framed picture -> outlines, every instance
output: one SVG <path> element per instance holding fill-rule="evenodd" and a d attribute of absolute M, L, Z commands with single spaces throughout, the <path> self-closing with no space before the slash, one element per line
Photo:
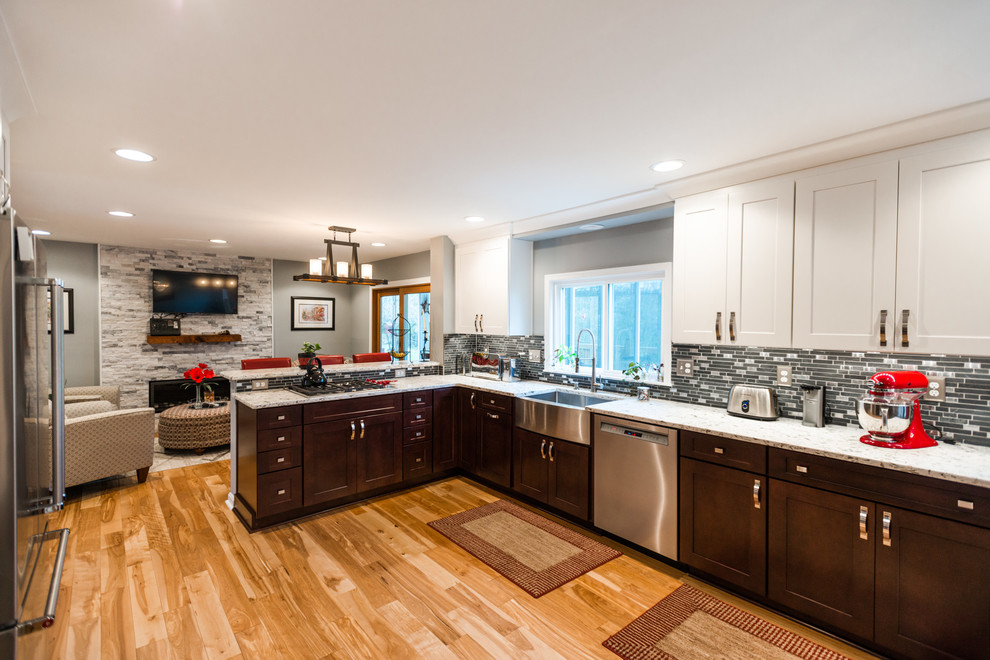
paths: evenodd
<path fill-rule="evenodd" d="M 74 290 L 66 287 L 63 291 L 63 334 L 74 334 Z M 49 334 L 51 331 L 51 304 L 50 293 L 47 294 L 47 327 Z"/>
<path fill-rule="evenodd" d="M 291 297 L 291 330 L 334 330 L 335 314 L 334 298 Z"/>

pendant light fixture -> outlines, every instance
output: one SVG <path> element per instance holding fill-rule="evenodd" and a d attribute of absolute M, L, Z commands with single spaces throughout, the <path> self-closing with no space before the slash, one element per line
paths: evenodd
<path fill-rule="evenodd" d="M 331 225 L 328 229 L 333 232 L 333 239 L 324 239 L 326 246 L 326 254 L 325 259 L 311 259 L 308 273 L 293 276 L 293 280 L 300 281 L 331 283 L 374 285 L 387 284 L 387 279 L 372 279 L 372 264 L 359 264 L 357 249 L 360 244 L 350 240 L 352 234 L 356 229 Z M 334 245 L 351 247 L 350 261 L 335 261 L 332 250 Z M 347 241 L 337 240 L 337 233 L 347 233 Z"/>

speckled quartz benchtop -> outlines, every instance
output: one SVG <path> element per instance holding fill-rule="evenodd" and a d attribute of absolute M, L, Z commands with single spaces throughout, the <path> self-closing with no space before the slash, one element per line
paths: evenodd
<path fill-rule="evenodd" d="M 589 410 L 626 419 L 699 432 L 832 458 L 990 488 L 990 448 L 972 445 L 941 444 L 930 448 L 905 450 L 876 447 L 858 442 L 864 432 L 859 428 L 830 425 L 818 428 L 804 426 L 798 419 L 782 418 L 769 422 L 730 416 L 722 409 L 654 399 L 647 403 L 628 398 L 622 400 L 589 406 Z"/>
<path fill-rule="evenodd" d="M 399 361 L 395 362 L 348 363 L 336 365 L 324 365 L 324 372 L 331 376 L 341 373 L 381 371 L 419 367 L 441 366 L 441 363 L 432 361 L 418 362 Z M 224 371 L 219 375 L 232 381 L 243 381 L 259 379 L 302 376 L 306 371 L 296 366 L 279 368 L 248 370 L 236 369 Z"/>
<path fill-rule="evenodd" d="M 837 459 L 990 488 L 990 447 L 941 444 L 936 447 L 910 450 L 886 449 L 858 442 L 863 430 L 844 426 L 806 427 L 797 419 L 783 418 L 769 422 L 729 416 L 724 409 L 654 399 L 644 403 L 628 396 L 610 402 L 588 406 L 589 411 L 630 420 L 689 430 Z M 234 400 L 255 409 L 313 402 L 382 395 L 398 392 L 459 386 L 513 396 L 523 396 L 562 388 L 542 382 L 528 381 L 509 383 L 468 376 L 451 375 L 400 378 L 387 389 L 321 396 L 305 397 L 286 390 L 261 391 L 235 394 Z"/>

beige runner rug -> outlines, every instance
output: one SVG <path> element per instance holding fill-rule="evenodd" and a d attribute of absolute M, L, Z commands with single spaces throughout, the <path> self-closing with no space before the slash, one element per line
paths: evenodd
<path fill-rule="evenodd" d="M 603 643 L 607 649 L 628 660 L 711 660 L 720 659 L 743 660 L 849 660 L 845 656 L 687 585 L 683 585 Z"/>
<path fill-rule="evenodd" d="M 500 500 L 431 522 L 429 525 L 534 597 L 539 597 L 617 557 L 622 553 L 508 501 Z"/>

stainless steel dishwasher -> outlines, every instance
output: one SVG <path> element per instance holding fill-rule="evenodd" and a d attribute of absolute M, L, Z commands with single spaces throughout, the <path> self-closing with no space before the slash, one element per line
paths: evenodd
<path fill-rule="evenodd" d="M 676 430 L 599 415 L 593 417 L 594 483 L 594 524 L 601 529 L 672 559 L 678 559 L 678 512 L 677 503 L 678 447 Z"/>

